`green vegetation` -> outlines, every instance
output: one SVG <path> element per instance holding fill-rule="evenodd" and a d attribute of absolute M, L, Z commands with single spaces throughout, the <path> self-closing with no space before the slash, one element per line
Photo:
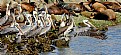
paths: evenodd
<path fill-rule="evenodd" d="M 116 13 L 116 17 L 117 17 L 116 21 L 112 21 L 104 20 L 100 20 L 90 19 L 86 17 L 82 16 L 78 14 L 79 16 L 78 17 L 74 17 L 74 18 L 75 23 L 78 27 L 79 23 L 83 24 L 82 20 L 88 19 L 90 22 L 98 28 L 101 29 L 105 27 L 117 25 L 117 24 L 121 23 L 121 13 L 117 12 Z M 57 20 L 60 20 L 61 19 L 61 15 L 56 15 Z M 82 24 L 82 26 L 83 26 L 83 25 Z"/>

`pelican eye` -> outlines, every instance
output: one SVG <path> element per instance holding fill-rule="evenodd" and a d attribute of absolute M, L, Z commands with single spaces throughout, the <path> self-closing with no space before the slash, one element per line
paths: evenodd
<path fill-rule="evenodd" d="M 20 36 L 20 35 L 21 34 L 17 35 Z"/>
<path fill-rule="evenodd" d="M 42 13 L 43 16 L 45 13 Z"/>
<path fill-rule="evenodd" d="M 27 17 L 29 18 L 33 17 L 31 16 Z"/>
<path fill-rule="evenodd" d="M 89 22 L 84 22 L 87 23 Z"/>

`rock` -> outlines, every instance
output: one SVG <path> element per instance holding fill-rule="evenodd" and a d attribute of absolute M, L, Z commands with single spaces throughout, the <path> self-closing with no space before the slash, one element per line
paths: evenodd
<path fill-rule="evenodd" d="M 53 45 L 54 45 L 58 47 L 69 47 L 69 41 L 63 40 L 64 39 L 60 39 L 55 41 L 54 40 Z"/>

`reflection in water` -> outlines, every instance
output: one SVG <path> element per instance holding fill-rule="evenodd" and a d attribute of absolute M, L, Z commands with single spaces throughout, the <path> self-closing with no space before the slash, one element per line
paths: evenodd
<path fill-rule="evenodd" d="M 95 38 L 87 37 L 89 36 L 84 36 L 72 37 L 72 38 L 69 44 L 69 48 L 58 48 L 52 52 L 44 53 L 40 53 L 43 55 L 121 55 L 121 51 L 120 53 L 121 49 L 121 25 L 117 25 L 119 26 L 109 27 L 109 29 L 106 33 L 106 34 L 108 38 L 109 39 L 104 40 L 100 40 Z"/>

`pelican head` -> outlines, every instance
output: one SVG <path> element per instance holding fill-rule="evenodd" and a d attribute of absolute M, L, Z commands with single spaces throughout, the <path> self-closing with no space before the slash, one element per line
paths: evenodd
<path fill-rule="evenodd" d="M 52 15 L 47 14 L 47 18 L 49 18 L 50 20 L 51 16 Z"/>
<path fill-rule="evenodd" d="M 35 11 L 33 11 L 33 15 L 36 14 L 38 13 Z"/>
<path fill-rule="evenodd" d="M 65 22 L 63 20 L 60 25 L 60 27 L 65 27 Z"/>
<path fill-rule="evenodd" d="M 38 8 L 35 8 L 35 11 L 38 11 Z"/>
<path fill-rule="evenodd" d="M 30 14 L 26 14 L 26 18 L 31 18 L 33 16 Z"/>
<path fill-rule="evenodd" d="M 91 27 L 91 26 L 88 22 L 90 21 L 86 20 L 83 20 L 83 23 L 89 27 Z"/>
<path fill-rule="evenodd" d="M 40 17 L 43 15 L 41 14 L 37 15 Z"/>
<path fill-rule="evenodd" d="M 46 11 L 42 11 L 41 14 L 45 16 L 46 15 Z"/>
<path fill-rule="evenodd" d="M 10 4 L 7 4 L 7 8 L 9 5 Z"/>
<path fill-rule="evenodd" d="M 94 26 L 94 25 L 87 20 L 83 20 L 83 23 L 89 27 L 97 28 Z"/>

